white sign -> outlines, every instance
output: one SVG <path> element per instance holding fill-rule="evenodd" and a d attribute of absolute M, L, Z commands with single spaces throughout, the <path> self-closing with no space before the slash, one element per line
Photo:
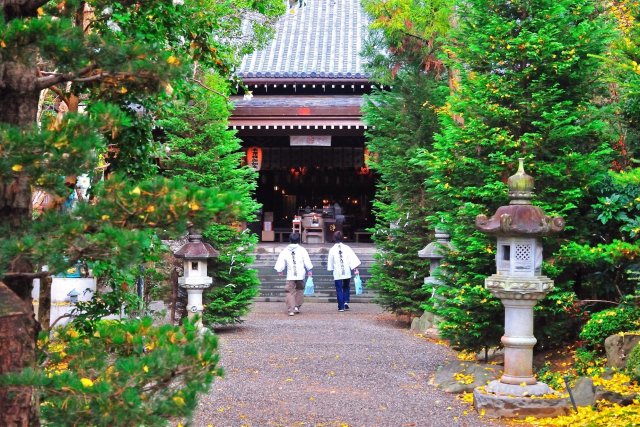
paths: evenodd
<path fill-rule="evenodd" d="M 313 135 L 309 136 L 299 135 L 290 135 L 290 146 L 316 146 L 331 147 L 331 135 Z"/>

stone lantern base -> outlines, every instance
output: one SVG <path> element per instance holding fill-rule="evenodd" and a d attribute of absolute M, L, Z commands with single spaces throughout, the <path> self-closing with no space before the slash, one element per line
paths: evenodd
<path fill-rule="evenodd" d="M 548 417 L 554 417 L 569 414 L 571 405 L 569 399 L 561 396 L 547 385 L 540 382 L 530 385 L 515 385 L 505 384 L 495 379 L 486 386 L 478 387 L 474 390 L 474 408 L 486 416 L 493 418 L 524 418 L 531 416 L 539 418 Z"/>
<path fill-rule="evenodd" d="M 191 319 L 197 315 L 199 318 L 197 322 L 198 329 L 203 330 L 204 328 L 202 323 L 203 305 L 203 291 L 211 286 L 208 284 L 192 285 L 184 284 L 183 278 L 179 278 L 179 283 L 187 292 L 187 310 L 189 319 Z"/>

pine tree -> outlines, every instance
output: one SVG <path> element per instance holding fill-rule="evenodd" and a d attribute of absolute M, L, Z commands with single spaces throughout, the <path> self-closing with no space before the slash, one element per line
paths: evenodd
<path fill-rule="evenodd" d="M 151 143 L 149 123 L 138 133 L 135 125 L 146 120 L 130 113 L 140 107 L 146 109 L 163 102 L 163 95 L 198 83 L 195 71 L 201 67 L 228 76 L 241 55 L 268 36 L 269 23 L 283 12 L 283 3 L 277 0 L 255 3 L 236 1 L 220 3 L 206 0 L 129 2 L 18 0 L 4 3 L 0 6 L 0 202 L 0 289 L 8 288 L 25 302 L 22 312 L 33 318 L 30 300 L 32 278 L 64 271 L 79 260 L 90 262 L 107 261 L 123 270 L 142 264 L 144 248 L 149 248 L 160 232 L 169 236 L 184 231 L 188 223 L 201 228 L 212 220 L 223 223 L 237 216 L 239 195 L 177 179 L 168 179 L 155 175 L 156 145 Z M 80 204 L 73 212 L 47 211 L 33 222 L 31 209 L 32 187 L 37 186 L 56 198 L 65 199 L 71 191 L 64 184 L 64 177 L 86 172 L 96 178 L 104 156 L 111 161 L 109 178 L 93 186 L 91 203 Z M 0 390 L 0 425 L 37 423 L 30 389 Z M 12 352 L 10 346 L 0 346 L 0 374 L 35 364 L 35 325 L 11 330 L 16 342 L 26 342 L 23 353 Z M 39 102 L 43 89 L 50 89 L 66 106 L 70 114 L 47 114 L 48 103 Z M 250 33 L 243 31 L 242 17 L 253 17 Z M 14 312 L 3 306 L 0 319 Z M 42 265 L 49 265 L 49 273 L 39 273 Z"/>
<path fill-rule="evenodd" d="M 488 345 L 497 345 L 502 325 L 501 312 L 488 292 L 481 290 L 484 278 L 494 271 L 495 242 L 473 229 L 476 214 L 494 212 L 497 207 L 508 203 L 506 179 L 515 172 L 518 156 L 526 159 L 526 171 L 536 179 L 536 196 L 533 202 L 550 214 L 566 218 L 567 230 L 560 240 L 546 242 L 547 274 L 556 278 L 557 292 L 546 299 L 566 308 L 570 306 L 575 297 L 570 291 L 573 271 L 560 271 L 553 267 L 553 254 L 565 240 L 589 239 L 594 218 L 590 206 L 594 201 L 594 193 L 612 161 L 611 141 L 606 137 L 607 125 L 599 118 L 595 100 L 607 94 L 602 78 L 602 62 L 596 57 L 606 53 L 607 44 L 613 37 L 612 26 L 601 2 L 589 0 L 561 0 L 515 1 L 473 0 L 460 3 L 458 8 L 459 26 L 451 35 L 450 52 L 460 73 L 459 90 L 451 95 L 441 115 L 442 130 L 436 138 L 433 151 L 421 158 L 421 164 L 432 172 L 428 183 L 430 196 L 439 211 L 432 220 L 443 220 L 452 233 L 452 244 L 458 249 L 446 259 L 450 288 L 446 293 L 447 300 L 439 313 L 444 316 L 443 335 L 461 346 L 478 349 Z M 472 319 L 479 314 L 487 321 L 475 324 Z M 467 315 L 465 319 L 456 319 L 451 310 Z M 469 336 L 474 336 L 475 344 L 470 343 Z M 542 334 L 545 329 L 537 328 L 536 332 Z"/>

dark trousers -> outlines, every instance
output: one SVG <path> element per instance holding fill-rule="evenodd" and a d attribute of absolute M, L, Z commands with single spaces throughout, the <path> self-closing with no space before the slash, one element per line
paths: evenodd
<path fill-rule="evenodd" d="M 335 280 L 336 292 L 338 303 L 338 309 L 342 311 L 345 307 L 345 304 L 349 304 L 350 300 L 350 279 L 349 278 L 345 279 L 341 279 Z"/>

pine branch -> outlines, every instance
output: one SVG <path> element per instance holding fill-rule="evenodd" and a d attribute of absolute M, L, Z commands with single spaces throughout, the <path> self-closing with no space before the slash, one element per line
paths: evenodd
<path fill-rule="evenodd" d="M 79 77 L 88 73 L 96 68 L 96 64 L 93 63 L 76 72 L 68 73 L 60 73 L 41 71 L 38 73 L 44 77 L 37 78 L 36 87 L 40 90 L 46 89 L 56 84 L 69 81 L 90 81 L 107 76 L 108 74 L 99 73 L 99 74 L 88 77 Z M 86 80 L 90 78 L 92 80 Z"/>
<path fill-rule="evenodd" d="M 24 272 L 6 272 L 3 274 L 3 278 L 25 278 L 30 279 L 41 278 L 45 277 L 50 274 L 49 272 L 45 271 L 43 272 L 32 273 Z"/>

